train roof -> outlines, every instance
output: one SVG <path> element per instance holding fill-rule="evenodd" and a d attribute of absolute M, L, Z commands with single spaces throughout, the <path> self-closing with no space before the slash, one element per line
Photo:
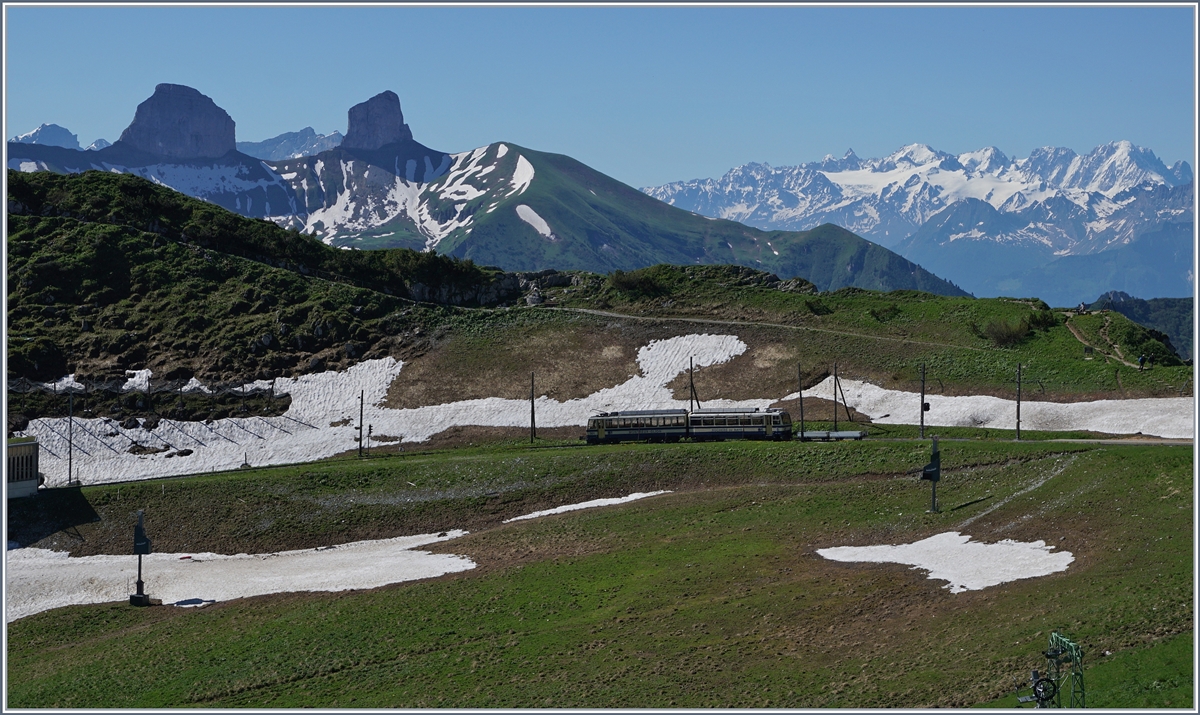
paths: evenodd
<path fill-rule="evenodd" d="M 630 410 L 599 413 L 592 417 L 643 416 L 678 415 L 687 414 L 687 410 L 683 409 L 668 409 L 664 410 Z"/>
<path fill-rule="evenodd" d="M 709 415 L 724 414 L 732 414 L 777 413 L 785 411 L 780 408 L 706 408 L 694 410 L 693 414 Z"/>

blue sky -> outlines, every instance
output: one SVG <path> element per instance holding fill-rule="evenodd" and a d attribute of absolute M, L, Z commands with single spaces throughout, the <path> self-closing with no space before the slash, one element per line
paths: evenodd
<path fill-rule="evenodd" d="M 564 153 L 635 187 L 718 175 L 751 160 L 787 166 L 854 149 L 860 157 L 882 156 L 915 141 L 956 153 L 993 145 L 1018 158 L 1039 146 L 1064 146 L 1083 153 L 1104 142 L 1125 139 L 1149 148 L 1169 164 L 1182 158 L 1195 165 L 1195 16 L 1193 7 L 852 7 L 279 7 L 19 7 L 5 6 L 5 135 L 9 138 L 46 122 L 66 126 L 86 145 L 100 136 L 113 142 L 132 119 L 136 107 L 162 82 L 192 85 L 232 115 L 240 141 L 256 141 L 310 125 L 319 132 L 345 131 L 348 107 L 384 90 L 395 90 L 417 141 L 452 153 L 503 140 L 543 151 Z"/>

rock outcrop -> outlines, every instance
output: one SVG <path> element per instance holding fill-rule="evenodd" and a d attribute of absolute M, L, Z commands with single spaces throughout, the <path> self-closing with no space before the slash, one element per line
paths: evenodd
<path fill-rule="evenodd" d="M 385 145 L 400 141 L 413 139 L 412 132 L 404 121 L 398 96 L 393 91 L 385 91 L 349 109 L 347 134 L 341 144 L 344 148 L 375 150 Z"/>
<path fill-rule="evenodd" d="M 122 133 L 119 141 L 138 149 L 161 157 L 177 159 L 216 158 L 235 150 L 235 123 L 227 112 L 216 105 L 212 99 L 189 87 L 170 84 L 159 84 L 151 97 L 138 105 L 133 122 Z"/>

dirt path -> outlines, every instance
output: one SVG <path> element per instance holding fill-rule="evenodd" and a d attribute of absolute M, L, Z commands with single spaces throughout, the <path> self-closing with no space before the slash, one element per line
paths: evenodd
<path fill-rule="evenodd" d="M 1108 322 L 1106 321 L 1105 326 L 1102 330 L 1102 335 L 1109 344 L 1117 353 L 1117 355 L 1111 354 L 1088 342 L 1075 326 L 1070 323 L 1069 316 L 1066 325 L 1074 337 L 1083 345 L 1091 348 L 1106 358 L 1114 360 L 1132 368 L 1139 367 L 1134 363 L 1128 362 L 1120 353 L 1118 348 L 1109 341 L 1108 342 L 1107 333 Z"/>
<path fill-rule="evenodd" d="M 990 349 L 963 345 L 948 344 L 907 338 L 873 335 L 831 329 L 763 322 L 681 317 L 641 316 L 592 309 L 548 307 L 547 310 L 576 312 L 615 318 L 651 321 L 663 321 L 744 326 L 754 326 L 818 332 L 869 339 L 947 348 L 963 349 L 989 353 Z"/>

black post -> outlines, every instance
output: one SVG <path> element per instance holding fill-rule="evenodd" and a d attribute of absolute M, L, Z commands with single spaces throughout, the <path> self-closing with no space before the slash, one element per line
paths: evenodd
<path fill-rule="evenodd" d="M 68 441 L 68 486 L 72 485 L 73 450 L 73 391 L 69 393 L 69 418 Z"/>
<path fill-rule="evenodd" d="M 833 430 L 835 433 L 838 429 L 837 418 L 837 409 L 838 405 L 836 384 L 837 386 L 837 365 L 835 361 L 833 365 L 833 395 L 834 399 L 833 412 Z"/>
<path fill-rule="evenodd" d="M 847 421 L 853 424 L 853 420 L 848 406 L 848 402 L 840 385 L 840 380 L 835 380 L 835 385 L 842 398 L 842 404 L 847 416 Z"/>
<path fill-rule="evenodd" d="M 689 413 L 693 411 L 693 399 L 695 395 L 693 371 L 694 372 L 693 358 L 689 356 Z"/>
<path fill-rule="evenodd" d="M 801 441 L 804 441 L 805 423 L 803 401 L 803 382 L 801 368 L 800 364 L 798 364 L 798 378 L 799 400 L 800 432 Z"/>
<path fill-rule="evenodd" d="M 1021 390 L 1021 364 L 1018 362 L 1017 371 L 1017 378 L 1016 382 L 1017 388 L 1016 415 L 1016 440 L 1020 441 L 1020 420 Z"/>
<path fill-rule="evenodd" d="M 535 405 L 534 400 L 535 394 L 534 379 L 535 373 L 531 371 L 530 404 L 531 415 L 530 438 L 531 444 L 534 444 L 536 435 L 536 428 Z"/>
<path fill-rule="evenodd" d="M 370 437 L 372 433 L 373 427 L 372 425 L 368 425 L 367 434 L 366 450 L 366 454 L 369 458 L 369 443 Z"/>
<path fill-rule="evenodd" d="M 365 390 L 360 392 L 360 420 L 358 428 L 358 455 L 361 459 L 363 455 L 363 418 L 365 394 Z"/>
<path fill-rule="evenodd" d="M 920 427 L 919 438 L 924 439 L 924 418 L 925 404 L 926 368 L 924 362 L 921 365 L 921 390 L 919 412 L 920 410 Z"/>

